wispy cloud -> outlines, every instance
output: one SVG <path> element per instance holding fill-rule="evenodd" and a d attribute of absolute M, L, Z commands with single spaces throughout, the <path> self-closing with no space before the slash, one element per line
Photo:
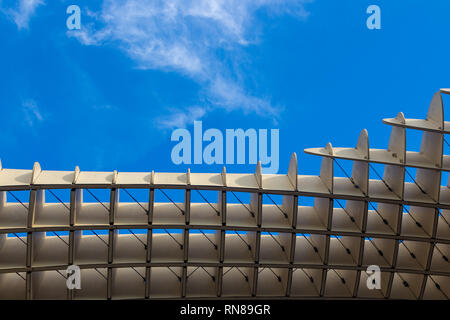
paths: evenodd
<path fill-rule="evenodd" d="M 27 29 L 31 18 L 34 14 L 38 6 L 45 4 L 43 0 L 19 0 L 16 6 L 7 8 L 1 7 L 1 11 L 11 18 L 16 24 L 18 29 Z"/>
<path fill-rule="evenodd" d="M 231 111 L 232 110 L 243 109 L 244 112 L 248 113 L 252 112 L 261 116 L 276 116 L 282 108 L 273 106 L 271 103 L 269 98 L 260 97 L 256 97 L 246 92 L 243 87 L 236 84 L 236 83 L 221 77 L 219 77 L 210 83 L 210 99 L 213 104 L 217 106 L 223 107 Z"/>
<path fill-rule="evenodd" d="M 170 108 L 169 110 L 170 114 L 166 116 L 162 116 L 155 119 L 156 125 L 158 127 L 161 129 L 174 128 L 185 128 L 187 125 L 189 123 L 204 116 L 207 110 L 203 107 L 195 106 L 185 108 L 185 110 L 183 110 Z"/>
<path fill-rule="evenodd" d="M 22 106 L 26 122 L 31 127 L 33 127 L 36 122 L 41 122 L 43 121 L 43 117 L 35 100 L 30 99 L 22 102 Z"/>
<path fill-rule="evenodd" d="M 230 70 L 217 55 L 218 50 L 226 53 L 231 61 L 230 65 L 236 66 L 245 46 L 258 43 L 262 25 L 257 13 L 263 9 L 272 15 L 288 14 L 303 19 L 309 14 L 303 5 L 313 0 L 157 0 L 153 1 L 137 0 L 104 0 L 101 11 L 88 14 L 94 20 L 89 24 L 83 23 L 83 30 L 70 31 L 68 35 L 76 37 L 84 45 L 99 45 L 108 44 L 119 47 L 143 69 L 154 69 L 179 72 L 189 77 L 201 85 L 207 102 L 211 108 L 218 107 L 228 110 L 239 110 L 274 117 L 279 109 L 273 106 L 270 98 L 255 96 L 248 92 L 239 81 L 241 71 L 237 66 Z M 180 115 L 175 114 L 172 120 L 162 120 L 161 125 L 176 126 L 180 123 Z"/>

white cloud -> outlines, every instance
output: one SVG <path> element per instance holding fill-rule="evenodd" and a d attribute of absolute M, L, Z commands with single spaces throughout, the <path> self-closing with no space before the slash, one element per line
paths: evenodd
<path fill-rule="evenodd" d="M 207 110 L 205 108 L 197 106 L 192 106 L 194 107 L 189 107 L 184 110 L 176 109 L 169 109 L 170 114 L 166 116 L 162 116 L 156 119 L 156 124 L 160 129 L 181 128 L 185 128 L 188 123 L 192 123 L 195 120 L 199 119 L 204 116 Z"/>
<path fill-rule="evenodd" d="M 258 42 L 262 24 L 257 17 L 258 11 L 265 10 L 271 15 L 287 14 L 304 19 L 308 14 L 303 5 L 313 0 L 156 0 L 152 1 L 140 0 L 104 0 L 100 12 L 94 13 L 89 10 L 89 16 L 95 20 L 90 23 L 83 22 L 82 30 L 68 31 L 69 35 L 75 37 L 84 45 L 101 45 L 106 43 L 120 48 L 137 63 L 138 67 L 144 69 L 154 69 L 179 72 L 189 77 L 201 85 L 207 101 L 214 107 L 220 107 L 229 110 L 241 110 L 269 116 L 276 116 L 278 108 L 272 106 L 270 99 L 257 97 L 247 92 L 236 79 L 241 70 L 227 70 L 217 55 L 218 49 L 226 53 L 231 61 L 230 65 L 239 65 L 238 59 L 242 54 L 241 48 Z M 177 124 L 180 119 L 179 115 L 175 115 L 173 121 L 165 121 L 166 125 L 170 123 Z"/>
<path fill-rule="evenodd" d="M 36 102 L 36 101 L 35 101 L 31 99 L 23 101 L 22 105 L 24 114 L 25 114 L 25 119 L 27 123 L 32 128 L 36 121 L 41 122 L 43 121 L 43 117 L 40 111 Z"/>
<path fill-rule="evenodd" d="M 1 7 L 1 11 L 13 19 L 19 30 L 28 28 L 30 18 L 34 15 L 37 7 L 45 4 L 43 0 L 19 0 L 17 6 L 14 8 L 10 8 L 6 9 Z"/>
<path fill-rule="evenodd" d="M 235 83 L 226 79 L 218 77 L 212 82 L 209 90 L 210 92 L 210 101 L 217 106 L 223 107 L 231 111 L 232 110 L 243 109 L 243 111 L 247 113 L 251 112 L 263 116 L 276 116 L 282 108 L 273 106 L 272 105 L 269 98 L 262 98 L 253 96 L 245 92 L 243 88 Z"/>

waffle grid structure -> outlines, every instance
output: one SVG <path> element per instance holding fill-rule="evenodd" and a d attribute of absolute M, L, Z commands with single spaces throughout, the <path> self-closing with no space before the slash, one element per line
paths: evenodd
<path fill-rule="evenodd" d="M 320 176 L 298 175 L 296 154 L 292 155 L 287 175 L 263 175 L 259 163 L 254 174 L 229 174 L 224 170 L 219 174 L 196 173 L 168 173 L 84 172 L 77 167 L 74 171 L 44 171 L 37 162 L 31 170 L 0 169 L 0 299 L 149 299 L 172 298 L 283 298 L 447 299 L 450 295 L 450 187 L 441 185 L 441 173 L 450 171 L 450 156 L 443 154 L 444 135 L 450 133 L 450 123 L 444 121 L 442 94 L 449 94 L 450 90 L 442 89 L 433 96 L 426 119 L 405 119 L 402 113 L 383 122 L 393 126 L 387 150 L 370 149 L 367 131 L 362 131 L 355 148 L 333 148 L 330 143 L 324 148 L 305 149 L 306 153 L 322 156 Z M 81 290 L 69 290 L 66 286 L 66 269 L 70 264 L 81 267 Z M 421 130 L 423 134 L 420 152 L 406 151 L 406 129 Z M 381 272 L 381 289 L 368 290 L 366 283 L 368 265 L 379 265 Z M 178 188 L 184 195 L 184 203 L 155 201 L 155 193 Z M 96 195 L 97 189 L 106 189 L 110 195 L 110 202 L 83 202 L 84 192 Z M 192 203 L 191 192 L 217 192 L 217 202 Z M 352 173 L 345 177 L 334 176 L 338 159 L 352 160 Z M 63 189 L 70 193 L 70 202 L 46 202 L 45 198 L 55 195 L 54 189 Z M 21 190 L 29 192 L 29 202 L 7 202 L 6 198 Z M 226 201 L 238 193 L 250 193 L 250 203 Z M 148 190 L 148 202 L 139 202 L 133 196 L 135 189 Z M 385 167 L 378 179 L 369 179 L 369 173 L 375 169 L 371 162 Z M 282 197 L 282 203 L 265 204 L 266 197 Z M 411 183 L 404 180 L 409 167 L 416 171 Z M 127 193 L 134 201 L 121 203 L 118 196 Z M 301 206 L 303 197 L 313 198 L 313 206 Z"/>

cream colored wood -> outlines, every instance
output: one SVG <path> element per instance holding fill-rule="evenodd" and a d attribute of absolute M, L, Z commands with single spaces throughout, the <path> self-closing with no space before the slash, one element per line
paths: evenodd
<path fill-rule="evenodd" d="M 357 261 L 360 247 L 360 238 L 354 237 L 343 237 L 339 238 L 330 238 L 330 246 L 329 265 L 345 265 L 350 266 L 355 264 L 355 261 Z"/>
<path fill-rule="evenodd" d="M 400 192 L 398 193 L 394 191 L 396 190 L 390 191 L 386 185 L 383 181 L 371 179 L 369 179 L 369 191 L 368 193 L 370 198 L 377 199 L 383 199 L 398 200 L 402 198 L 398 196 L 402 193 Z M 402 183 L 396 183 L 395 186 L 401 191 L 403 188 L 401 184 Z M 389 186 L 393 189 L 395 187 L 393 186 Z"/>
<path fill-rule="evenodd" d="M 428 300 L 447 300 L 450 295 L 450 278 L 446 277 L 438 276 L 427 276 L 426 286 L 423 299 Z M 437 289 L 436 283 L 438 283 L 441 290 Z"/>
<path fill-rule="evenodd" d="M 437 244 L 433 249 L 433 253 L 430 270 L 436 272 L 446 272 L 448 269 L 448 264 L 449 263 L 444 260 L 443 256 L 447 257 L 450 256 L 450 245 L 442 244 Z"/>
<path fill-rule="evenodd" d="M 440 210 L 440 216 L 439 214 L 437 233 L 437 237 L 441 239 L 450 239 L 450 226 L 449 228 L 448 224 L 450 221 L 450 211 L 448 210 Z"/>
<path fill-rule="evenodd" d="M 327 272 L 327 278 L 325 292 L 325 297 L 350 298 L 352 295 L 353 287 L 356 280 L 357 272 L 349 270 L 333 269 L 329 269 Z M 340 280 L 345 279 L 345 283 Z"/>
<path fill-rule="evenodd" d="M 447 88 L 434 95 L 426 120 L 405 119 L 402 113 L 383 122 L 393 125 L 387 149 L 370 149 L 367 131 L 362 130 L 355 148 L 333 148 L 330 142 L 325 148 L 306 149 L 306 153 L 322 156 L 320 176 L 298 175 L 297 154 L 292 153 L 287 174 L 263 174 L 259 162 L 253 174 L 227 174 L 225 166 L 221 173 L 196 173 L 132 172 L 110 172 L 62 171 L 42 170 L 37 162 L 31 170 L 19 170 L 0 167 L 0 299 L 105 299 L 257 297 L 312 298 L 352 298 L 447 299 L 450 271 L 447 259 L 450 254 L 450 187 L 440 185 L 441 172 L 450 170 L 450 156 L 443 155 L 443 134 L 450 131 L 450 124 L 444 121 L 441 93 L 450 93 Z M 67 292 L 63 275 L 70 262 L 79 265 L 82 271 L 83 290 Z M 381 266 L 382 290 L 368 290 L 365 286 L 368 265 Z M 406 151 L 406 128 L 424 130 L 420 152 Z M 155 189 L 182 189 L 184 202 L 154 201 Z M 100 202 L 83 202 L 84 189 L 110 189 L 110 201 Z M 353 160 L 351 177 L 334 177 L 334 159 Z M 191 194 L 196 189 L 217 192 L 217 202 L 191 203 Z M 149 190 L 147 200 L 132 201 L 123 196 L 126 188 L 131 194 L 135 188 Z M 56 201 L 47 189 L 65 189 L 71 196 L 70 204 Z M 250 201 L 230 203 L 231 192 L 250 193 Z M 369 163 L 385 164 L 381 180 L 373 175 Z M 405 182 L 406 167 L 417 168 L 413 181 Z M 13 196 L 19 191 L 29 195 L 29 201 L 18 202 Z M 94 230 L 98 235 L 87 234 L 85 230 Z M 437 282 L 443 290 L 439 291 L 433 281 Z M 14 233 L 27 233 L 17 238 Z M 309 196 L 315 200 L 305 202 Z"/>
<path fill-rule="evenodd" d="M 205 187 L 209 186 L 214 187 L 220 187 L 224 185 L 223 183 L 221 174 L 198 173 L 192 173 L 191 172 L 190 177 L 191 186 L 200 187 Z"/>
<path fill-rule="evenodd" d="M 0 286 L 4 288 L 11 288 L 8 291 L 4 290 L 0 291 L 0 300 L 19 300 L 24 299 L 26 296 L 23 277 L 25 279 L 26 275 L 25 271 L 18 274 L 14 273 L 8 273 L 0 274 Z"/>
<path fill-rule="evenodd" d="M 35 162 L 33 166 L 32 175 L 31 184 L 35 184 L 37 179 L 39 176 L 41 172 L 41 168 L 38 162 Z"/>
<path fill-rule="evenodd" d="M 0 172 L 0 186 L 7 187 L 18 187 L 18 189 L 21 187 L 29 186 L 31 181 L 32 175 L 32 170 L 26 170 L 6 169 L 2 169 Z"/>
<path fill-rule="evenodd" d="M 85 234 L 81 231 L 75 231 L 74 260 L 75 265 L 98 264 L 104 264 L 108 262 L 108 249 L 107 245 L 108 241 L 108 234 L 99 234 L 98 237 L 93 234 L 89 235 Z"/>
<path fill-rule="evenodd" d="M 117 177 L 116 184 L 121 185 L 134 185 L 139 186 L 150 185 L 151 183 L 150 178 L 151 180 L 151 173 L 128 172 L 118 172 Z"/>
<path fill-rule="evenodd" d="M 322 277 L 322 270 L 314 269 L 296 269 L 293 273 L 292 285 L 291 296 L 296 298 L 309 297 L 314 297 L 318 298 L 320 290 L 320 281 L 319 281 Z M 312 277 L 313 281 L 310 281 Z"/>
<path fill-rule="evenodd" d="M 368 213 L 367 226 L 366 230 L 368 233 L 383 234 L 396 234 L 398 223 L 398 218 L 399 206 L 391 204 L 384 203 L 372 204 L 369 207 Z"/>
<path fill-rule="evenodd" d="M 320 174 L 320 178 L 322 182 L 326 187 L 330 193 L 333 193 L 333 179 L 334 175 L 333 166 L 333 162 L 331 159 L 327 158 L 323 158 L 322 161 L 321 169 Z M 333 148 L 331 144 L 332 143 L 328 143 L 324 150 L 330 155 L 333 155 Z"/>
<path fill-rule="evenodd" d="M 0 224 L 4 229 L 21 228 L 27 228 L 28 211 L 24 207 L 17 203 L 7 202 L 7 196 L 6 192 L 0 192 L 0 212 L 2 213 L 0 216 Z M 26 206 L 29 206 L 28 202 L 23 204 Z"/>
<path fill-rule="evenodd" d="M 154 185 L 169 186 L 174 186 L 187 185 L 188 182 L 187 177 L 187 173 L 154 173 L 154 178 L 153 183 Z"/>
<path fill-rule="evenodd" d="M 397 273 L 394 275 L 394 279 L 391 293 L 390 298 L 395 299 L 417 299 L 420 289 L 422 281 L 423 275 L 417 275 L 405 273 Z M 406 287 L 404 284 L 405 280 L 408 286 Z"/>
<path fill-rule="evenodd" d="M 111 185 L 113 180 L 114 174 L 114 172 L 91 172 L 81 171 L 79 174 L 77 179 L 76 184 L 85 185 Z"/>
<path fill-rule="evenodd" d="M 351 176 L 355 185 L 359 188 L 364 195 L 367 195 L 369 186 L 369 162 L 354 161 Z M 369 160 L 369 142 L 367 130 L 361 130 L 360 136 L 357 143 L 356 150 L 362 154 L 363 158 Z"/>
<path fill-rule="evenodd" d="M 289 163 L 288 174 L 289 181 L 290 181 L 295 191 L 296 189 L 297 191 L 297 183 L 298 183 L 297 179 L 298 171 L 298 167 L 297 156 L 295 152 L 292 155 Z"/>
<path fill-rule="evenodd" d="M 444 122 L 443 104 L 442 99 L 441 93 L 447 93 L 444 89 L 435 93 L 430 104 L 426 119 L 400 119 L 396 118 L 392 119 L 383 119 L 383 122 L 390 125 L 419 130 L 435 132 L 444 133 L 448 133 L 446 128 L 448 124 Z"/>
<path fill-rule="evenodd" d="M 258 161 L 255 171 L 255 177 L 257 185 L 260 188 L 262 188 L 262 170 L 261 163 L 262 162 Z"/>
<path fill-rule="evenodd" d="M 74 300 L 96 300 L 103 299 L 106 293 L 107 288 L 106 287 L 106 282 L 102 275 L 106 275 L 108 270 L 104 268 L 100 268 L 96 270 L 90 269 L 81 269 L 81 277 L 87 280 L 83 284 L 84 287 L 82 291 L 74 291 Z"/>
<path fill-rule="evenodd" d="M 19 239 L 17 237 L 5 234 L 1 234 L 0 237 L 0 268 L 22 268 L 26 267 L 26 251 L 27 247 L 22 241 L 26 241 L 26 236 Z"/>

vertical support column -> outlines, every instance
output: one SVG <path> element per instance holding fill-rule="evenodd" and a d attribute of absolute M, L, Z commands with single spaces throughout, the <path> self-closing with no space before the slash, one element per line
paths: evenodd
<path fill-rule="evenodd" d="M 39 191 L 32 189 L 34 190 L 30 190 L 29 204 L 28 208 L 27 229 L 29 230 L 27 233 L 27 242 L 26 265 L 27 269 L 26 278 L 26 300 L 33 300 L 32 291 L 32 274 L 31 267 L 32 269 L 33 251 L 33 235 L 31 230 L 33 226 L 34 219 L 36 207 L 37 197 L 37 192 Z"/>
<path fill-rule="evenodd" d="M 187 274 L 187 266 L 185 265 L 182 270 L 182 278 L 181 293 L 181 297 L 184 298 L 186 297 L 186 292 Z"/>
<path fill-rule="evenodd" d="M 29 210 L 27 225 L 28 229 L 31 229 L 34 225 L 37 211 L 38 207 L 42 207 L 44 201 L 44 190 L 38 189 L 40 190 L 33 189 L 30 191 Z M 27 268 L 31 269 L 32 268 L 34 253 L 35 246 L 33 244 L 33 232 L 27 232 Z M 35 162 L 33 166 L 31 182 L 30 185 L 33 186 L 41 172 L 41 168 L 38 162 Z M 27 299 L 33 299 L 33 295 L 32 280 L 33 274 L 28 272 L 27 273 Z"/>
<path fill-rule="evenodd" d="M 149 194 L 148 211 L 148 225 L 152 225 L 153 221 L 154 209 L 154 200 L 155 190 L 154 188 L 150 188 L 149 190 Z"/>
<path fill-rule="evenodd" d="M 151 277 L 151 268 L 148 264 L 151 262 L 152 250 L 152 243 L 153 229 L 151 228 L 153 219 L 154 205 L 154 189 L 150 187 L 149 191 L 148 212 L 148 221 L 147 238 L 146 261 L 147 264 L 146 269 L 146 282 L 145 295 L 145 299 L 149 299 L 150 295 Z"/>
<path fill-rule="evenodd" d="M 289 257 L 289 262 L 288 277 L 286 287 L 286 295 L 288 298 L 291 294 L 292 283 L 293 273 L 293 269 L 292 265 L 295 261 L 296 239 L 296 233 L 298 214 L 298 194 L 293 196 L 284 196 L 283 200 L 286 199 L 283 203 L 283 207 L 287 207 L 288 216 L 290 216 L 291 220 L 292 233 Z M 295 192 L 298 191 L 298 165 L 297 156 L 295 152 L 291 156 L 287 176 Z M 288 201 L 292 198 L 292 202 Z M 285 201 L 287 206 L 284 206 Z"/>
<path fill-rule="evenodd" d="M 225 252 L 225 248 L 226 230 L 222 229 L 221 231 L 219 247 L 219 263 L 220 265 L 218 269 L 217 295 L 218 297 L 222 297 L 223 287 L 223 267 L 222 265 L 224 261 Z M 226 210 L 227 198 L 226 191 L 222 190 L 218 192 L 218 205 L 221 217 L 222 226 L 225 227 L 226 225 Z"/>
<path fill-rule="evenodd" d="M 71 265 L 74 263 L 74 245 L 75 247 L 74 240 L 74 232 L 73 228 L 75 223 L 76 197 L 76 189 L 71 189 L 70 204 L 70 220 L 69 224 L 71 229 L 69 232 L 69 251 L 68 264 Z"/>
<path fill-rule="evenodd" d="M 110 300 L 111 300 L 112 296 L 112 280 L 113 276 L 112 271 L 113 271 L 111 267 L 108 267 L 107 270 L 107 299 Z"/>
<path fill-rule="evenodd" d="M 362 233 L 360 241 L 360 247 L 358 259 L 358 267 L 361 267 L 362 265 L 364 253 L 365 239 L 365 235 L 367 227 L 368 213 L 368 201 L 365 201 L 364 206 L 364 211 L 362 225 Z M 360 281 L 361 274 L 361 270 L 358 270 L 353 292 L 353 298 L 357 297 Z"/>
<path fill-rule="evenodd" d="M 288 211 L 291 212 L 291 225 L 292 229 L 291 242 L 289 256 L 289 263 L 288 276 L 285 295 L 288 297 L 291 295 L 292 281 L 293 273 L 293 269 L 292 265 L 293 265 L 295 259 L 296 241 L 296 230 L 298 214 L 298 196 L 294 194 L 291 207 L 292 208 Z"/>
<path fill-rule="evenodd" d="M 119 196 L 117 188 L 111 188 L 110 198 L 109 217 L 109 228 L 108 251 L 108 260 L 107 287 L 107 298 L 109 301 L 112 297 L 113 281 L 113 271 L 111 266 L 110 266 L 113 262 L 114 255 L 115 239 L 117 232 L 114 228 L 114 224 L 116 212 L 116 205 L 118 201 Z"/>
<path fill-rule="evenodd" d="M 187 265 L 189 254 L 189 231 L 188 227 L 190 222 L 190 207 L 191 193 L 191 189 L 187 188 L 185 192 L 185 217 L 184 240 L 184 262 L 182 278 L 182 290 L 181 294 L 182 298 L 186 298 L 187 273 Z"/>
<path fill-rule="evenodd" d="M 81 208 L 82 200 L 82 189 L 77 189 L 73 188 L 71 189 L 70 204 L 70 225 L 71 229 L 69 235 L 69 265 L 72 265 L 74 263 L 75 247 L 75 231 L 73 229 L 76 223 L 77 214 Z"/>
<path fill-rule="evenodd" d="M 367 198 L 369 190 L 369 162 L 361 161 L 353 161 L 352 175 L 353 183 L 358 186 L 365 197 Z M 360 241 L 360 248 L 358 258 L 358 268 L 362 265 L 363 254 L 364 250 L 365 239 L 365 235 L 367 227 L 368 211 L 368 200 L 364 201 L 364 205 L 362 217 L 361 230 L 362 235 Z M 368 134 L 366 129 L 361 131 L 357 144 L 356 149 L 362 156 L 365 160 L 369 160 L 369 143 Z M 353 297 L 357 297 L 359 285 L 360 282 L 361 270 L 358 270 L 354 286 L 353 293 Z"/>
<path fill-rule="evenodd" d="M 222 296 L 223 282 L 223 267 L 224 266 L 220 265 L 217 270 L 217 283 L 216 287 L 217 289 L 217 293 L 216 293 L 218 298 L 220 298 Z"/>
<path fill-rule="evenodd" d="M 223 191 L 219 191 L 219 210 L 220 210 L 222 226 L 226 226 L 226 213 L 227 205 L 227 194 L 225 190 L 221 190 Z"/>
<path fill-rule="evenodd" d="M 252 287 L 252 296 L 256 298 L 257 292 L 258 279 L 259 271 L 259 260 L 260 256 L 261 238 L 262 211 L 262 194 L 263 193 L 259 192 L 256 194 L 252 194 L 252 197 L 257 197 L 257 207 L 256 218 L 257 226 L 258 230 L 256 231 L 255 248 L 255 262 Z"/>
<path fill-rule="evenodd" d="M 323 157 L 322 160 L 320 173 L 320 177 L 322 181 L 325 185 L 329 191 L 331 196 L 333 195 L 334 185 L 334 163 L 333 158 Z M 326 235 L 325 248 L 324 259 L 323 264 L 325 268 L 323 270 L 321 284 L 320 293 L 320 297 L 323 297 L 325 292 L 327 274 L 328 270 L 328 262 L 330 243 L 330 235 L 328 234 Z M 330 197 L 329 201 L 327 223 L 327 231 L 331 232 L 332 228 L 333 206 L 333 199 Z M 328 155 L 333 156 L 333 146 L 329 142 L 324 149 L 330 154 Z"/>
<path fill-rule="evenodd" d="M 320 297 L 323 297 L 325 292 L 326 282 L 328 270 L 328 260 L 329 256 L 330 240 L 330 235 L 328 234 L 326 235 L 325 250 L 323 265 L 326 267 L 323 270 L 321 285 L 320 292 Z M 331 232 L 332 226 L 332 219 L 334 207 L 333 206 L 333 200 L 331 197 L 329 200 L 329 208 L 327 226 L 327 231 Z"/>
<path fill-rule="evenodd" d="M 433 228 L 430 245 L 427 261 L 425 271 L 424 277 L 419 295 L 418 299 L 422 301 L 425 292 L 428 276 L 426 273 L 430 271 L 434 250 L 434 249 L 436 242 L 436 237 L 439 219 L 439 209 L 435 208 L 434 220 L 433 224 Z"/>
<path fill-rule="evenodd" d="M 70 194 L 70 211 L 69 224 L 71 228 L 73 228 L 75 221 L 76 199 L 76 189 L 71 189 Z M 76 232 L 72 229 L 69 232 L 69 246 L 68 261 L 68 265 L 73 265 L 74 261 L 74 253 L 75 241 L 74 232 Z M 67 288 L 68 292 L 68 300 L 73 300 L 74 296 L 74 291 Z"/>
<path fill-rule="evenodd" d="M 401 235 L 402 221 L 403 209 L 403 205 L 399 205 L 398 208 L 397 229 L 396 231 L 397 235 Z M 392 265 L 391 267 L 395 270 L 396 265 L 397 263 L 399 248 L 399 241 L 395 239 L 393 258 Z M 390 298 L 390 296 L 392 289 L 395 274 L 394 270 L 390 275 L 388 286 L 386 293 L 386 298 Z M 402 195 L 402 202 L 403 200 L 403 193 Z"/>

